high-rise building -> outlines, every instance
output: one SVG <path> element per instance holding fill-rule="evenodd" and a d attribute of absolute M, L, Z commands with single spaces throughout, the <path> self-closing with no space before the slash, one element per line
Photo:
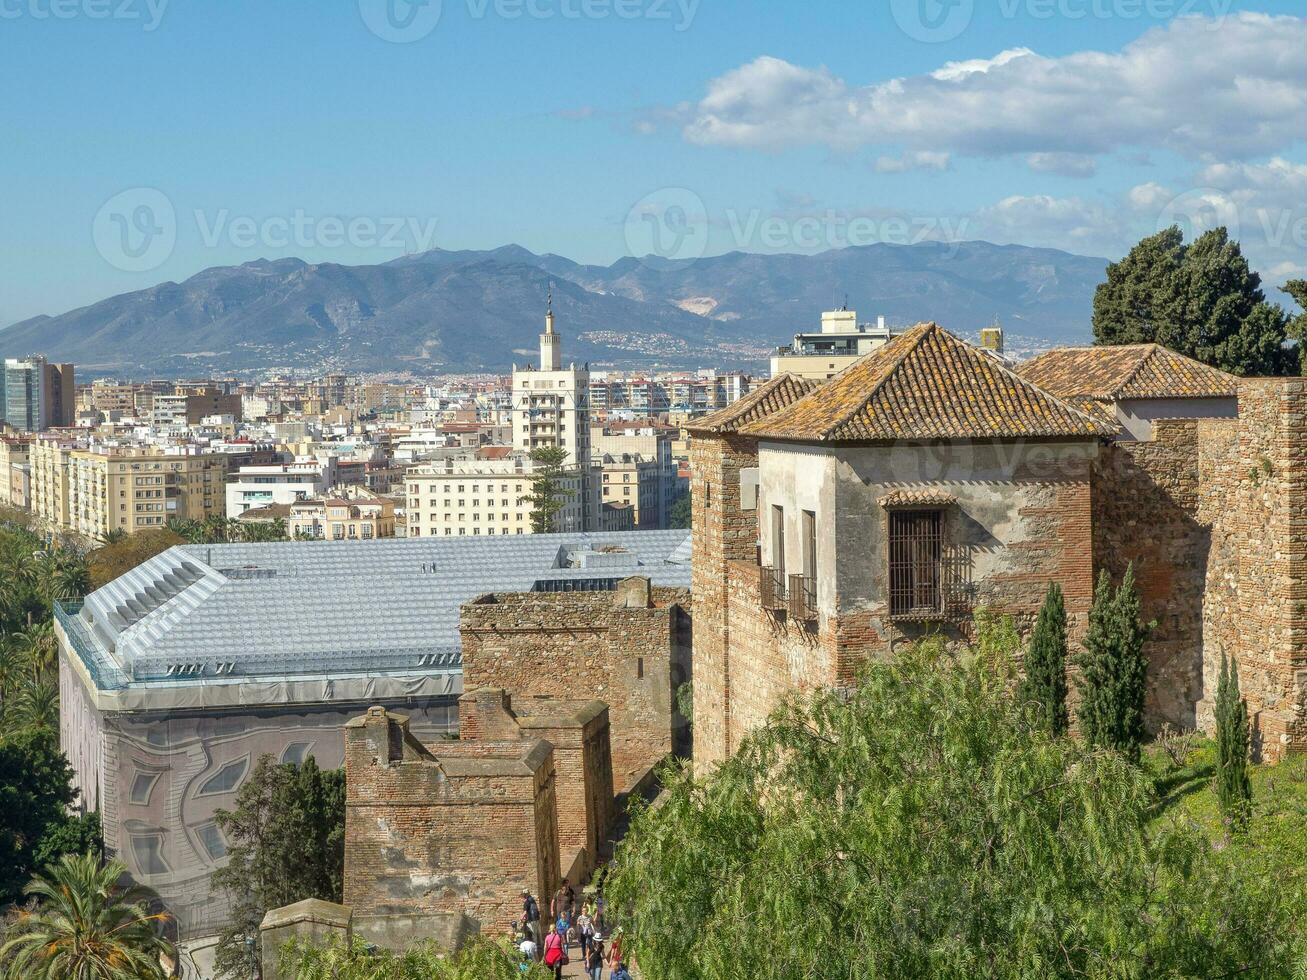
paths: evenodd
<path fill-rule="evenodd" d="M 86 446 L 71 438 L 42 437 L 32 441 L 29 454 L 32 513 L 43 529 L 95 539 L 117 529 L 132 533 L 147 528 L 164 526 L 171 517 L 199 520 L 224 514 L 224 495 L 227 461 L 223 455 L 135 446 Z"/>
<path fill-rule="evenodd" d="M 0 409 L 3 413 L 3 420 L 11 429 L 35 433 L 54 426 L 72 425 L 75 421 L 74 368 L 72 364 L 50 364 L 43 356 L 33 355 L 26 358 L 7 358 L 0 376 Z"/>
<path fill-rule="evenodd" d="M 512 379 L 513 398 L 512 409 L 514 448 L 525 455 L 544 447 L 558 447 L 565 452 L 564 464 L 578 470 L 584 527 L 596 527 L 601 504 L 591 456 L 589 425 L 589 366 L 572 363 L 562 368 L 561 336 L 556 332 L 550 295 L 545 318 L 545 330 L 540 336 L 540 365 L 539 369 L 514 367 Z"/>

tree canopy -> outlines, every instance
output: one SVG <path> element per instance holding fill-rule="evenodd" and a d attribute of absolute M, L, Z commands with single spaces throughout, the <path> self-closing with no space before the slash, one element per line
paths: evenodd
<path fill-rule="evenodd" d="M 612 911 L 629 929 L 629 945 L 645 976 L 685 980 L 836 977 L 919 978 L 1281 977 L 1291 974 L 1294 936 L 1277 890 L 1226 863 L 1190 823 L 1152 820 L 1157 799 L 1149 777 L 1119 753 L 1052 736 L 1016 695 L 1007 642 L 982 641 L 975 651 L 955 657 L 933 641 L 867 667 L 853 692 L 794 695 L 711 776 L 696 781 L 685 767 L 669 769 L 658 806 L 637 808 L 604 890 Z"/>
<path fill-rule="evenodd" d="M 565 473 L 566 451 L 557 446 L 544 446 L 531 451 L 529 455 L 534 464 L 530 480 L 531 492 L 523 497 L 523 501 L 531 505 L 530 521 L 533 533 L 547 533 L 559 530 L 557 526 L 557 516 L 573 493 L 561 482 Z"/>
<path fill-rule="evenodd" d="M 1093 303 L 1093 331 L 1096 343 L 1110 345 L 1154 342 L 1237 375 L 1275 375 L 1298 372 L 1298 355 L 1284 346 L 1289 335 L 1289 318 L 1279 306 L 1266 302 L 1259 275 L 1250 268 L 1238 242 L 1231 239 L 1225 228 L 1215 228 L 1186 245 L 1180 228 L 1173 226 L 1141 240 L 1122 260 L 1107 266 L 1106 280 L 1097 287 Z"/>
<path fill-rule="evenodd" d="M 321 770 L 311 755 L 299 766 L 277 763 L 271 755 L 263 755 L 238 792 L 234 811 L 218 810 L 215 820 L 229 842 L 229 862 L 213 874 L 213 886 L 226 891 L 231 901 L 232 923 L 222 934 L 217 953 L 218 975 L 243 978 L 252 974 L 257 965 L 259 925 L 267 910 L 310 898 L 339 902 L 342 898 L 345 787 L 343 770 Z"/>

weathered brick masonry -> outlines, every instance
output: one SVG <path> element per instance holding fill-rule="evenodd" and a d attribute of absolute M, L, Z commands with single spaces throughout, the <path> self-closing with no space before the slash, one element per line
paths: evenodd
<path fill-rule="evenodd" d="M 1297 379 L 1255 379 L 1239 381 L 1239 418 L 1157 421 L 1152 442 L 1116 442 L 1106 448 L 1094 477 L 1095 563 L 1117 576 L 1134 560 L 1145 617 L 1158 623 L 1148 643 L 1150 661 L 1149 724 L 1210 729 L 1217 674 L 1222 652 L 1237 662 L 1254 730 L 1256 751 L 1269 761 L 1307 745 L 1302 706 L 1307 685 L 1307 383 Z"/>
<path fill-rule="evenodd" d="M 690 678 L 689 595 L 682 589 L 651 587 L 647 578 L 637 577 L 622 581 L 616 592 L 500 593 L 483 596 L 462 607 L 460 620 L 465 688 L 495 687 L 510 691 L 515 698 L 543 696 L 564 699 L 600 699 L 608 703 L 614 790 L 619 793 L 628 791 L 647 769 L 675 751 L 686 750 L 684 725 L 675 708 L 675 689 Z"/>
<path fill-rule="evenodd" d="M 537 697 L 513 699 L 509 693 L 499 688 L 482 688 L 466 692 L 460 699 L 460 738 L 464 740 L 545 740 L 554 747 L 559 844 L 562 869 L 572 868 L 579 859 L 583 874 L 590 873 L 598 861 L 614 816 L 614 799 L 608 706 L 599 700 L 573 701 Z"/>
<path fill-rule="evenodd" d="M 538 895 L 550 895 L 560 878 L 553 746 L 542 740 L 444 742 L 425 747 L 409 733 L 407 719 L 376 707 L 347 724 L 345 761 L 347 784 L 344 901 L 357 919 L 466 913 L 483 931 L 502 932 L 520 912 L 520 890 L 527 889 Z"/>

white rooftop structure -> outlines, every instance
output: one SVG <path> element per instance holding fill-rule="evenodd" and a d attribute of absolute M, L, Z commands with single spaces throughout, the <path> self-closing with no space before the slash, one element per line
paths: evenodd
<path fill-rule="evenodd" d="M 342 691 L 362 679 L 435 679 L 434 675 L 461 675 L 459 606 L 486 592 L 603 590 L 632 575 L 645 575 L 656 585 L 690 587 L 690 531 L 669 530 L 330 542 L 310 541 L 176 546 L 147 561 L 88 596 L 83 604 L 60 604 L 56 610 L 59 628 L 99 694 L 131 693 L 127 701 L 140 707 L 167 701 L 212 704 L 237 696 L 248 705 L 257 690 L 281 683 L 332 680 Z"/>

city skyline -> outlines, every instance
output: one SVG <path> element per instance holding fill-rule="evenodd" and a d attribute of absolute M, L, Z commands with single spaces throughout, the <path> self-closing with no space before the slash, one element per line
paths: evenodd
<path fill-rule="evenodd" d="M 369 0 L 330 12 L 299 4 L 208 11 L 163 0 L 120 4 L 106 13 L 90 2 L 52 9 L 32 0 L 5 6 L 0 75 L 12 90 L 44 77 L 41 99 L 7 104 L 3 119 L 21 150 L 0 161 L 7 215 L 0 253 L 13 277 L 0 302 L 0 324 L 64 310 L 215 266 L 290 256 L 349 264 L 383 261 L 426 248 L 491 248 L 511 242 L 597 264 L 648 253 L 690 258 L 728 251 L 813 251 L 850 244 L 936 238 L 1017 242 L 1115 258 L 1136 238 L 1172 218 L 1192 230 L 1217 222 L 1233 226 L 1271 289 L 1301 270 L 1300 70 L 1291 55 L 1306 27 L 1288 2 L 1008 0 L 994 5 L 897 0 L 879 10 L 795 7 L 754 16 L 744 4 L 659 0 L 396 4 L 391 17 Z M 1198 66 L 1210 96 L 1193 99 L 1185 65 Z M 1131 114 L 1117 111 L 1118 85 L 1133 87 Z"/>

